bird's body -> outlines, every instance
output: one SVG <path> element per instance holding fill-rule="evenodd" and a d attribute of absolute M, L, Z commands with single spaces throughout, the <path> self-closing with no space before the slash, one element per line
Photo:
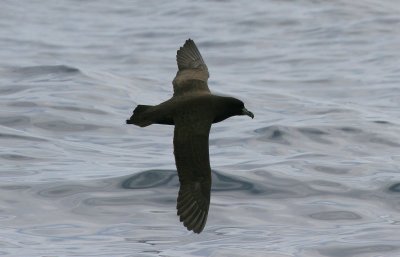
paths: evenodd
<path fill-rule="evenodd" d="M 154 106 L 140 105 L 137 112 L 135 108 L 134 116 L 129 120 L 131 124 L 134 124 L 143 127 L 153 124 L 171 125 L 175 125 L 174 118 L 188 116 L 187 119 L 191 117 L 201 117 L 211 119 L 212 123 L 216 123 L 224 120 L 232 116 L 224 107 L 225 104 L 229 104 L 230 101 L 234 101 L 234 98 L 207 94 L 201 94 L 199 95 L 194 95 L 176 96 L 166 101 Z"/>
<path fill-rule="evenodd" d="M 208 69 L 193 41 L 189 39 L 177 52 L 178 73 L 173 81 L 174 89 L 174 94 L 172 98 L 158 105 L 153 106 L 145 105 L 138 105 L 135 109 L 133 114 L 127 123 L 144 127 L 152 124 L 175 125 L 174 134 L 174 154 L 180 182 L 180 188 L 177 201 L 177 213 L 187 229 L 199 233 L 204 229 L 207 218 L 210 200 L 211 182 L 211 170 L 210 166 L 208 141 L 211 125 L 236 115 L 247 115 L 253 118 L 253 114 L 245 109 L 243 102 L 235 98 L 212 95 L 208 87 L 207 82 L 209 76 Z"/>

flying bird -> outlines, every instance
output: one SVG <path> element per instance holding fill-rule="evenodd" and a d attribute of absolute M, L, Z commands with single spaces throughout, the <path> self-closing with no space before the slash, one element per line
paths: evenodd
<path fill-rule="evenodd" d="M 209 148 L 208 144 L 211 125 L 222 121 L 230 117 L 238 115 L 246 115 L 254 119 L 254 114 L 246 109 L 243 102 L 235 98 L 215 95 L 210 92 L 207 81 L 209 77 L 208 69 L 198 49 L 193 40 L 188 39 L 185 43 L 177 52 L 176 58 L 178 67 L 178 71 L 173 81 L 174 94 L 170 99 L 157 105 L 139 105 L 134 109 L 133 114 L 125 123 L 145 127 L 153 124 L 174 125 L 174 155 L 179 178 L 180 186 L 177 202 L 177 213 L 186 228 L 196 233 L 202 232 L 206 223 L 210 204 L 211 182 L 211 170 L 209 158 Z"/>

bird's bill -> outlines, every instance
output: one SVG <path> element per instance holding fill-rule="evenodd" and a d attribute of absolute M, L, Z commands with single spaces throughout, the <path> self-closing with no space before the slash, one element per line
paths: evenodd
<path fill-rule="evenodd" d="M 253 119 L 254 118 L 254 114 L 245 108 L 243 108 L 242 111 L 242 115 L 246 115 L 252 118 Z"/>

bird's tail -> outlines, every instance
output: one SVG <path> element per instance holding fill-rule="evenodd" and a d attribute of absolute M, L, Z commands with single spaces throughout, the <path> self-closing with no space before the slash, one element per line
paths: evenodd
<path fill-rule="evenodd" d="M 134 110 L 132 115 L 129 120 L 126 120 L 126 123 L 129 124 L 133 124 L 141 127 L 145 127 L 150 125 L 154 122 L 147 118 L 146 112 L 154 106 L 146 105 L 138 105 Z"/>

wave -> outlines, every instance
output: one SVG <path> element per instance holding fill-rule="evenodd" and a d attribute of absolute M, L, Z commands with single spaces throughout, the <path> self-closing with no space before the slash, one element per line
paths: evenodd
<path fill-rule="evenodd" d="M 80 70 L 77 68 L 65 65 L 41 65 L 37 66 L 17 67 L 11 69 L 12 72 L 16 73 L 20 73 L 28 76 L 34 76 L 46 74 L 55 74 L 53 73 L 63 74 L 80 73 Z"/>

